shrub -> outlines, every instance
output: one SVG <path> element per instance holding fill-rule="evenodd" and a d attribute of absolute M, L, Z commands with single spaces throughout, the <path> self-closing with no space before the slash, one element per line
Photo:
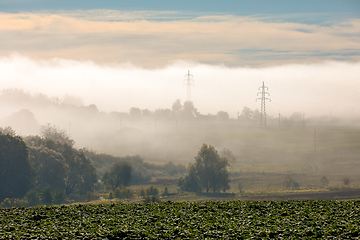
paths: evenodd
<path fill-rule="evenodd" d="M 327 177 L 325 176 L 323 176 L 320 180 L 321 187 L 324 188 L 328 186 L 329 185 L 329 181 Z"/>
<path fill-rule="evenodd" d="M 150 188 L 146 189 L 146 195 L 149 196 L 155 196 L 159 194 L 158 189 L 152 186 Z"/>
<path fill-rule="evenodd" d="M 345 177 L 343 180 L 343 184 L 347 186 L 348 184 L 349 186 L 351 182 L 349 177 Z"/>
<path fill-rule="evenodd" d="M 162 196 L 168 196 L 171 194 L 168 192 L 168 188 L 166 187 L 165 186 L 164 193 L 163 191 Z"/>
<path fill-rule="evenodd" d="M 296 190 L 299 189 L 300 185 L 297 181 L 288 175 L 288 177 L 287 175 L 284 181 L 284 185 L 286 189 Z"/>
<path fill-rule="evenodd" d="M 19 199 L 15 198 L 5 198 L 3 202 L 0 205 L 2 208 L 6 208 L 17 207 L 19 206 Z"/>
<path fill-rule="evenodd" d="M 130 188 L 122 187 L 118 187 L 114 190 L 114 194 L 115 198 L 122 199 L 128 198 L 132 198 L 134 196 L 134 192 L 129 189 Z"/>

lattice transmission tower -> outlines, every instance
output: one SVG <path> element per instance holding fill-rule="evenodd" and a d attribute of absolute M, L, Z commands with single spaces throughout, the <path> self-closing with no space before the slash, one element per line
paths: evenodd
<path fill-rule="evenodd" d="M 191 101 L 191 87 L 194 86 L 195 86 L 194 83 L 193 75 L 189 73 L 191 72 L 190 71 L 189 69 L 187 75 L 185 75 L 185 84 L 187 87 L 187 101 Z"/>
<path fill-rule="evenodd" d="M 257 89 L 262 91 L 260 92 L 259 93 L 258 91 L 257 96 L 261 95 L 261 98 L 257 98 L 256 100 L 261 100 L 261 109 L 260 122 L 261 126 L 266 127 L 266 104 L 265 104 L 268 99 L 271 103 L 271 99 L 266 96 L 270 96 L 271 95 L 267 92 L 268 88 L 268 87 L 265 86 L 264 81 L 262 85 Z"/>

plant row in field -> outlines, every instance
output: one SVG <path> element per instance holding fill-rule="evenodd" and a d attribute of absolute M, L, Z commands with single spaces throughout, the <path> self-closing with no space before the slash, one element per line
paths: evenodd
<path fill-rule="evenodd" d="M 281 238 L 285 239 L 293 237 L 298 238 L 330 237 L 353 238 L 360 236 L 360 201 L 290 201 L 246 202 L 235 201 L 223 202 L 171 202 L 144 204 L 131 204 L 48 206 L 28 208 L 21 207 L 0 209 L 0 239 L 27 239 L 31 238 L 48 239 L 109 239 L 124 238 L 132 239 L 136 238 L 155 239 L 190 239 L 199 236 L 212 239 L 229 238 L 237 239 L 246 238 Z"/>

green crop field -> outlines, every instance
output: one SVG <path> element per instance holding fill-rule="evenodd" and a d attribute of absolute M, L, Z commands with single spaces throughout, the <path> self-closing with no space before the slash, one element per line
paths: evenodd
<path fill-rule="evenodd" d="M 0 239 L 7 239 L 197 239 L 248 239 L 252 238 L 259 239 L 269 238 L 286 239 L 292 238 L 299 239 L 327 238 L 356 239 L 360 237 L 360 200 L 342 201 L 320 201 L 308 200 L 306 201 L 262 201 L 246 202 L 236 201 L 194 202 L 171 202 L 144 204 L 71 205 L 47 206 L 28 208 L 21 207 L 0 209 Z"/>

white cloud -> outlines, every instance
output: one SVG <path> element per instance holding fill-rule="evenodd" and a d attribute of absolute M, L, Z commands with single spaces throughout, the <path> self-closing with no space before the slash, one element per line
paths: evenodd
<path fill-rule="evenodd" d="M 100 63 L 119 62 L 130 62 L 136 65 L 146 67 L 163 67 L 174 61 L 181 60 L 192 60 L 206 64 L 234 66 L 264 66 L 295 63 L 306 63 L 336 60 L 356 61 L 360 60 L 360 44 L 358 40 L 360 33 L 360 19 L 355 19 L 344 22 L 333 22 L 327 26 L 322 25 L 287 22 L 265 21 L 255 17 L 230 16 L 218 15 L 212 16 L 200 15 L 181 18 L 182 13 L 162 12 L 123 12 L 103 10 L 92 11 L 21 13 L 14 14 L 6 13 L 0 13 L 0 33 L 2 37 L 0 41 L 0 55 L 6 55 L 16 52 L 35 58 L 50 59 L 54 57 L 81 60 L 88 60 Z M 172 13 L 175 17 L 171 18 Z"/>

